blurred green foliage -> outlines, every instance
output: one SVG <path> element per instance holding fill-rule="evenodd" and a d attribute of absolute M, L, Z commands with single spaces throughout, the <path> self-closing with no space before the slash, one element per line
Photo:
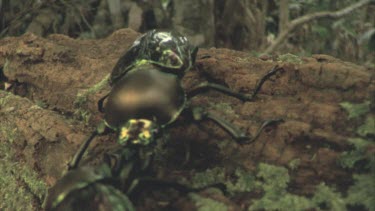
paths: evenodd
<path fill-rule="evenodd" d="M 360 126 L 357 130 L 357 132 L 360 136 L 365 137 L 370 136 L 375 137 L 375 118 L 372 116 L 368 116 L 365 121 L 363 125 Z"/>
<path fill-rule="evenodd" d="M 354 185 L 350 186 L 346 195 L 338 192 L 333 188 L 323 183 L 317 185 L 314 195 L 310 197 L 297 195 L 289 192 L 288 187 L 291 179 L 287 169 L 281 166 L 277 166 L 264 163 L 260 163 L 256 172 L 250 172 L 239 169 L 234 172 L 234 177 L 226 174 L 223 169 L 217 168 L 209 169 L 203 172 L 196 173 L 191 180 L 194 187 L 202 187 L 218 183 L 224 183 L 227 187 L 227 191 L 233 196 L 240 193 L 261 190 L 263 193 L 262 197 L 253 200 L 247 210 L 304 210 L 308 209 L 327 210 L 346 210 L 350 207 L 364 207 L 370 210 L 374 210 L 375 202 L 374 196 L 375 192 L 374 172 L 353 175 Z M 195 194 L 190 194 L 190 196 L 195 202 L 199 210 L 214 210 L 219 209 L 225 210 L 228 208 L 222 203 L 213 199 L 205 198 Z M 352 140 L 359 145 L 356 147 L 363 148 L 366 144 L 361 140 Z M 375 170 L 375 160 L 373 157 L 370 166 Z M 345 163 L 346 167 L 351 168 L 351 163 Z"/>
<path fill-rule="evenodd" d="M 367 147 L 371 144 L 371 142 L 361 138 L 350 138 L 348 141 L 354 146 L 353 150 L 343 152 L 340 157 L 339 162 L 340 163 L 342 167 L 350 169 L 354 168 L 355 164 L 359 162 L 370 158 L 366 155 L 366 151 Z"/>
<path fill-rule="evenodd" d="M 194 193 L 190 193 L 189 196 L 194 202 L 196 207 L 198 211 L 214 211 L 212 210 L 219 211 L 227 211 L 228 209 L 226 205 L 225 204 L 215 200 L 208 198 L 206 198 Z"/>
<path fill-rule="evenodd" d="M 370 103 L 369 101 L 365 101 L 365 102 L 357 104 L 353 104 L 349 102 L 344 102 L 340 103 L 340 106 L 344 108 L 348 113 L 348 117 L 349 119 L 353 119 L 361 116 L 369 112 L 370 110 Z"/>
<path fill-rule="evenodd" d="M 368 210 L 375 210 L 375 172 L 373 171 L 369 174 L 364 174 L 360 175 L 356 174 L 353 177 L 355 181 L 354 185 L 349 188 L 348 193 L 347 202 L 352 205 L 361 205 L 365 206 Z M 373 167 L 375 167 L 374 162 L 372 162 Z"/>
<path fill-rule="evenodd" d="M 277 60 L 281 62 L 286 62 L 296 64 L 301 64 L 303 63 L 302 59 L 299 56 L 289 53 L 285 54 L 283 54 L 278 56 Z"/>
<path fill-rule="evenodd" d="M 263 189 L 264 195 L 259 199 L 255 200 L 249 208 L 249 210 L 286 210 L 304 210 L 312 207 L 312 203 L 305 197 L 292 194 L 287 191 L 288 183 L 290 182 L 290 178 L 287 169 L 283 167 L 260 163 L 258 167 L 257 179 L 257 186 L 259 186 Z"/>

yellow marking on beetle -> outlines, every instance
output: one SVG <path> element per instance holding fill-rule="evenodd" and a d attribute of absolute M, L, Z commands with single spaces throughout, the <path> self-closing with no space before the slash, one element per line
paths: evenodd
<path fill-rule="evenodd" d="M 135 66 L 140 66 L 141 65 L 150 63 L 150 61 L 145 59 L 143 59 L 141 60 L 137 62 L 136 62 Z"/>
<path fill-rule="evenodd" d="M 120 139 L 124 139 L 128 138 L 129 134 L 127 133 L 129 132 L 128 128 L 124 127 L 122 129 L 121 127 Z"/>
<path fill-rule="evenodd" d="M 144 138 L 148 139 L 152 136 L 151 135 L 150 131 L 146 130 L 148 131 L 144 131 L 142 134 Z"/>
<path fill-rule="evenodd" d="M 147 129 L 151 126 L 152 122 L 152 121 L 145 119 L 140 119 L 140 121 L 145 125 L 143 126 L 146 130 Z"/>

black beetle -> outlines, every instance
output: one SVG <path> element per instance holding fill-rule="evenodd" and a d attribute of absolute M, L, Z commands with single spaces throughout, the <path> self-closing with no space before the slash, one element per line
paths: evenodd
<path fill-rule="evenodd" d="M 111 91 L 98 102 L 99 111 L 104 112 L 104 121 L 83 144 L 69 165 L 69 169 L 76 168 L 91 141 L 96 135 L 101 134 L 109 128 L 118 132 L 119 136 L 118 142 L 125 146 L 130 138 L 133 144 L 147 145 L 153 141 L 161 129 L 174 122 L 179 115 L 183 112 L 190 114 L 195 121 L 201 121 L 205 119 L 211 120 L 219 125 L 232 135 L 234 139 L 240 143 L 249 143 L 256 139 L 265 126 L 282 121 L 281 119 L 277 119 L 265 121 L 253 137 L 248 136 L 240 131 L 233 125 L 221 118 L 199 107 L 193 108 L 189 106 L 189 99 L 200 93 L 209 89 L 213 89 L 245 101 L 253 100 L 266 80 L 281 69 L 276 66 L 261 78 L 251 95 L 235 92 L 219 84 L 203 82 L 186 93 L 181 84 L 181 79 L 194 63 L 198 49 L 191 45 L 185 37 L 175 32 L 153 30 L 140 37 L 120 59 L 112 71 L 110 79 Z M 107 103 L 103 106 L 105 99 Z"/>
<path fill-rule="evenodd" d="M 210 119 L 222 127 L 233 136 L 235 140 L 241 143 L 255 140 L 264 127 L 270 124 L 280 122 L 280 119 L 265 121 L 253 137 L 247 136 L 225 120 L 199 107 L 193 108 L 189 106 L 189 99 L 208 89 L 213 89 L 243 100 L 253 100 L 265 81 L 279 70 L 277 66 L 261 78 L 251 95 L 235 92 L 221 85 L 212 83 L 203 83 L 195 87 L 187 93 L 181 86 L 181 79 L 194 63 L 197 52 L 197 48 L 189 44 L 187 39 L 175 32 L 166 32 L 154 30 L 140 37 L 119 60 L 112 72 L 109 83 L 112 87 L 110 93 L 102 98 L 98 103 L 99 110 L 104 113 L 104 120 L 83 144 L 69 164 L 69 171 L 50 191 L 46 200 L 46 208 L 51 209 L 64 208 L 68 209 L 75 207 L 76 197 L 89 203 L 99 197 L 105 201 L 110 199 L 101 196 L 106 192 L 111 192 L 109 197 L 113 197 L 113 201 L 121 201 L 123 202 L 107 203 L 108 207 L 117 206 L 130 210 L 134 209 L 128 198 L 138 182 L 148 182 L 171 186 L 182 191 L 195 191 L 179 184 L 158 181 L 142 178 L 150 164 L 155 144 L 158 137 L 160 130 L 174 122 L 183 111 L 191 116 L 193 120 L 198 121 Z M 118 131 L 118 143 L 126 147 L 121 147 L 109 157 L 115 158 L 114 166 L 108 161 L 97 167 L 79 167 L 79 163 L 88 146 L 95 136 L 111 130 Z M 127 196 L 120 192 L 127 192 Z"/>
<path fill-rule="evenodd" d="M 105 164 L 103 164 L 95 167 L 91 166 L 85 166 L 70 171 L 56 183 L 53 187 L 49 189 L 48 194 L 45 200 L 44 205 L 45 210 L 62 210 L 66 211 L 73 210 L 121 210 L 132 211 L 136 209 L 126 195 L 116 188 L 114 186 L 114 182 L 118 182 L 112 174 L 110 167 Z"/>
<path fill-rule="evenodd" d="M 62 210 L 66 211 L 81 210 L 97 210 L 134 211 L 133 200 L 137 199 L 137 194 L 143 187 L 162 188 L 171 188 L 185 194 L 191 192 L 197 192 L 210 187 L 220 188 L 223 192 L 227 192 L 224 184 L 214 184 L 198 188 L 192 188 L 179 183 L 156 179 L 149 177 L 152 173 L 149 168 L 153 158 L 155 148 L 153 143 L 146 145 L 133 144 L 130 141 L 127 147 L 117 147 L 113 153 L 107 152 L 104 157 L 103 161 L 100 165 L 92 166 L 80 166 L 67 172 L 49 191 L 44 203 L 45 210 Z"/>

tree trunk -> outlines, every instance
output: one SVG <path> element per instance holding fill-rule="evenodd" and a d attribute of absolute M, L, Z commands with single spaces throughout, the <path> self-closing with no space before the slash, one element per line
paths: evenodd
<path fill-rule="evenodd" d="M 280 13 L 279 17 L 280 21 L 279 22 L 279 33 L 282 33 L 288 27 L 289 21 L 289 1 L 287 0 L 280 0 L 279 15 Z"/>

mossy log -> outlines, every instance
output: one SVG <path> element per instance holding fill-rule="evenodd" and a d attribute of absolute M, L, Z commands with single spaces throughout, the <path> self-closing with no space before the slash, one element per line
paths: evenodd
<path fill-rule="evenodd" d="M 272 118 L 283 118 L 285 122 L 264 131 L 255 142 L 247 145 L 238 144 L 218 126 L 209 122 L 202 122 L 199 127 L 194 123 L 177 120 L 175 127 L 168 131 L 168 144 L 156 167 L 157 177 L 177 181 L 188 181 L 195 173 L 218 168 L 229 181 L 239 169 L 250 172 L 257 171 L 260 162 L 287 168 L 290 176 L 288 183 L 288 193 L 311 198 L 319 184 L 325 183 L 344 194 L 353 182 L 353 172 L 340 164 L 340 159 L 344 153 L 352 149 L 351 139 L 357 138 L 372 140 L 375 132 L 373 127 L 375 89 L 374 70 L 324 55 L 301 58 L 291 55 L 257 58 L 245 52 L 214 48 L 199 50 L 196 66 L 182 79 L 186 90 L 204 81 L 220 83 L 236 91 L 251 93 L 259 79 L 273 67 L 278 64 L 283 70 L 266 82 L 256 100 L 252 102 L 246 102 L 212 91 L 195 97 L 191 104 L 202 106 L 222 116 L 247 133 L 254 134 L 263 121 Z M 47 188 L 63 175 L 67 164 L 80 144 L 91 132 L 102 117 L 98 111 L 96 102 L 110 90 L 106 80 L 117 60 L 140 34 L 128 29 L 123 29 L 102 40 L 84 40 L 72 39 L 63 35 L 52 35 L 42 38 L 29 33 L 19 37 L 10 37 L 0 40 L 0 67 L 3 83 L 11 84 L 9 91 L 0 91 L 0 164 L 2 171 L 0 178 L 1 194 L 0 209 L 40 209 Z M 212 197 L 205 192 L 199 193 L 202 197 L 211 198 L 233 210 L 246 209 L 263 195 L 257 189 L 226 196 L 218 194 Z M 167 203 L 182 208 L 197 207 L 200 202 L 193 193 L 188 200 L 183 196 Z M 145 203 L 137 207 L 146 209 L 166 207 L 165 203 L 153 204 Z M 353 114 L 350 105 L 365 105 L 362 113 Z M 364 154 L 374 154 L 374 141 L 364 150 Z M 185 159 L 186 144 L 191 145 L 189 161 Z M 114 136 L 106 136 L 100 140 L 114 143 Z"/>

